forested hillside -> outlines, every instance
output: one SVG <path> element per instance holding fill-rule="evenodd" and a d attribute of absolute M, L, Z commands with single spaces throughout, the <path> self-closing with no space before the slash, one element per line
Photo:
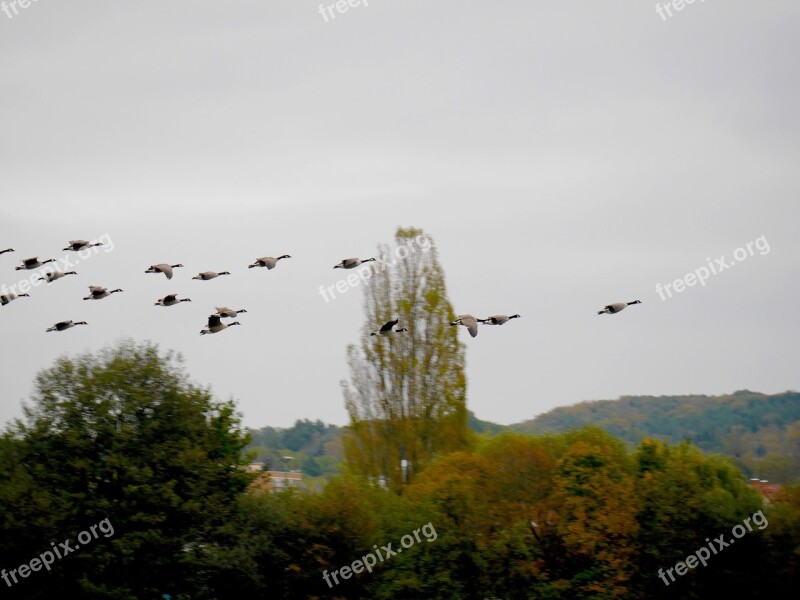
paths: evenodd
<path fill-rule="evenodd" d="M 634 446 L 647 437 L 671 443 L 689 440 L 705 452 L 729 455 L 746 474 L 781 482 L 785 482 L 800 476 L 800 393 L 792 392 L 770 395 L 744 390 L 730 395 L 710 396 L 624 396 L 617 400 L 588 402 L 557 408 L 534 419 L 510 426 L 513 431 L 532 434 L 559 432 L 594 424 Z"/>
<path fill-rule="evenodd" d="M 481 420 L 469 411 L 468 426 L 477 434 L 493 435 L 507 430 L 529 434 L 555 433 L 590 425 L 596 425 L 625 441 L 631 448 L 647 437 L 670 443 L 677 443 L 688 440 L 706 452 L 730 456 L 745 474 L 784 483 L 800 477 L 800 393 L 793 392 L 771 395 L 748 391 L 738 391 L 731 395 L 709 396 L 625 396 L 617 400 L 592 401 L 555 409 L 528 421 L 507 426 Z M 302 470 L 309 476 L 329 476 L 339 472 L 343 456 L 341 437 L 343 428 L 316 421 L 298 420 L 293 427 L 286 429 L 268 427 L 250 431 L 252 438 L 248 450 L 256 450 L 256 460 L 265 462 L 270 468 L 283 469 L 288 464 L 282 457 L 288 454 L 294 457 L 287 466 Z"/>

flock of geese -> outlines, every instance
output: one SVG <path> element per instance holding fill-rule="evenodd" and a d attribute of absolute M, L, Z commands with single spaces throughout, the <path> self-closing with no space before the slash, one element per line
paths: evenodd
<path fill-rule="evenodd" d="M 235 325 L 241 325 L 238 321 L 226 323 L 221 320 L 225 318 L 232 319 L 242 313 L 248 312 L 244 309 L 236 310 L 225 307 L 215 307 L 215 312 L 208 317 L 207 325 L 199 332 L 203 335 L 217 333 Z M 89 293 L 83 300 L 100 300 L 124 291 L 120 288 L 111 290 L 100 286 L 89 286 Z M 164 274 L 167 279 L 173 279 L 174 269 L 183 267 L 182 264 L 159 263 L 150 266 L 144 273 Z M 39 260 L 39 256 L 22 260 L 15 270 L 31 270 L 39 268 L 49 263 L 54 263 L 56 259 Z M 263 267 L 272 270 L 281 259 L 291 258 L 290 254 L 276 257 L 259 257 L 248 268 Z M 86 240 L 71 240 L 64 250 L 76 252 L 104 245 L 100 242 L 93 243 Z M 154 305 L 167 307 L 177 305 L 183 302 L 191 302 L 191 298 L 178 298 L 178 294 L 172 293 L 157 300 Z M 86 321 L 63 320 L 46 329 L 46 332 L 67 330 L 79 325 L 89 325 Z M 76 271 L 63 272 L 59 271 L 48 271 L 41 274 L 39 280 L 51 283 L 68 275 L 77 275 Z M 211 280 L 223 275 L 230 275 L 229 271 L 204 271 L 191 278 L 197 280 Z M 9 292 L 0 296 L 0 306 L 4 306 L 21 297 L 30 297 L 30 294 Z M 15 251 L 12 247 L 0 251 L 0 255 Z M 345 262 L 359 259 L 345 259 Z"/>
<path fill-rule="evenodd" d="M 215 312 L 209 315 L 206 326 L 200 331 L 201 335 L 218 333 L 232 326 L 241 325 L 238 321 L 223 322 L 223 319 L 234 319 L 241 313 L 247 313 L 245 309 L 234 310 L 227 307 L 215 307 Z M 477 336 L 479 324 L 501 326 L 513 319 L 521 318 L 520 314 L 506 315 L 494 315 L 481 319 L 465 313 L 449 324 L 453 326 L 463 325 L 473 338 Z M 371 336 L 390 337 L 396 334 L 409 331 L 407 327 L 397 328 L 399 318 L 387 322 L 378 329 L 370 333 Z M 175 268 L 183 268 L 182 264 L 159 263 L 150 266 L 144 273 L 163 274 L 168 280 L 172 280 Z M 100 286 L 89 286 L 89 293 L 83 300 L 100 300 L 124 291 L 120 289 L 109 290 Z M 264 267 L 270 270 L 275 268 L 280 260 L 291 258 L 288 254 L 275 257 L 258 257 L 248 268 Z M 22 260 L 15 270 L 33 270 L 55 261 L 55 259 L 40 261 L 38 256 Z M 71 240 L 63 250 L 76 252 L 103 245 L 99 242 L 93 243 L 86 240 Z M 174 306 L 184 302 L 191 302 L 191 298 L 178 298 L 178 294 L 172 293 L 157 300 L 154 305 L 166 307 Z M 640 304 L 639 299 L 629 302 L 618 302 L 607 305 L 596 314 L 616 314 L 630 305 Z M 345 258 L 332 268 L 353 269 L 376 259 Z M 54 324 L 45 331 L 63 331 L 79 325 L 88 325 L 86 321 L 65 320 Z M 78 275 L 75 271 L 64 272 L 51 271 L 43 273 L 39 280 L 51 283 L 68 275 Z M 210 280 L 231 273 L 227 271 L 204 271 L 191 278 L 195 280 Z M 0 306 L 4 306 L 19 297 L 29 297 L 29 294 L 9 292 L 0 296 Z M 11 248 L 0 250 L 0 255 L 15 251 Z"/>

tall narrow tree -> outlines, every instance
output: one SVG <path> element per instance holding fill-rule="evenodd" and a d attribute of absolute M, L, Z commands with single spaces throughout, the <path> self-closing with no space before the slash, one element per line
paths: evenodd
<path fill-rule="evenodd" d="M 457 329 L 448 325 L 455 317 L 447 296 L 444 275 L 433 241 L 420 228 L 398 228 L 394 247 L 379 246 L 380 261 L 362 268 L 371 269 L 372 275 L 364 287 L 366 320 L 362 330 L 360 344 L 347 347 L 352 381 L 342 383 L 350 422 L 345 441 L 345 454 L 349 464 L 364 474 L 376 477 L 384 475 L 395 488 L 425 467 L 434 455 L 463 448 L 468 441 L 464 348 L 457 338 Z M 382 324 L 399 318 L 399 326 L 410 330 L 387 337 L 369 335 Z M 408 469 L 401 469 L 401 460 L 408 460 Z"/>

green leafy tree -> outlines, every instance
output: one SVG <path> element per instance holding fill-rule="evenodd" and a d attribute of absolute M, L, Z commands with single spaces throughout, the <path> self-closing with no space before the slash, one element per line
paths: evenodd
<path fill-rule="evenodd" d="M 377 266 L 369 284 L 364 286 L 366 319 L 362 331 L 360 345 L 347 348 L 352 381 L 343 384 L 346 407 L 350 417 L 350 425 L 345 441 L 345 457 L 357 471 L 374 477 L 385 475 L 394 486 L 401 484 L 400 460 L 405 459 L 411 463 L 412 473 L 421 471 L 436 454 L 465 448 L 468 438 L 463 344 L 459 342 L 456 329 L 448 324 L 456 317 L 447 296 L 444 275 L 433 241 L 418 228 L 400 229 L 395 234 L 395 249 L 379 248 L 379 255 L 395 263 L 390 266 Z M 387 338 L 369 335 L 384 323 L 394 319 L 410 331 Z"/>
<path fill-rule="evenodd" d="M 214 401 L 208 391 L 191 384 L 173 353 L 161 354 L 156 346 L 125 341 L 96 355 L 63 358 L 37 376 L 32 402 L 24 408 L 24 417 L 10 425 L 0 444 L 0 497 L 3 501 L 0 558 L 2 566 L 10 569 L 50 548 L 50 542 L 70 538 L 107 518 L 115 533 L 100 537 L 54 564 L 49 572 L 37 573 L 8 590 L 25 598 L 153 598 L 169 592 L 175 597 L 184 592 L 192 570 L 191 549 L 207 542 L 209 533 L 227 518 L 250 479 L 243 467 L 242 449 L 247 441 L 232 403 Z"/>

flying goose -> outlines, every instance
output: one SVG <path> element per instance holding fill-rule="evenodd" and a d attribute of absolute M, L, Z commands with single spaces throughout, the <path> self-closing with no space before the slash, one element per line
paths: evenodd
<path fill-rule="evenodd" d="M 240 313 L 245 313 L 248 311 L 245 309 L 233 310 L 226 307 L 215 307 L 216 313 L 218 315 L 221 317 L 234 318 Z"/>
<path fill-rule="evenodd" d="M 376 259 L 374 258 L 361 259 L 357 258 L 345 258 L 338 264 L 333 267 L 334 269 L 337 268 L 350 269 L 355 268 L 364 263 L 372 261 L 376 261 Z"/>
<path fill-rule="evenodd" d="M 191 279 L 198 280 L 209 280 L 217 277 L 221 275 L 230 275 L 230 273 L 226 271 L 220 272 L 206 271 L 208 272 L 201 272 L 196 276 Z"/>
<path fill-rule="evenodd" d="M 201 335 L 217 333 L 231 326 L 240 325 L 239 321 L 235 321 L 228 324 L 221 323 L 221 315 L 213 314 L 208 317 L 208 323 L 207 327 L 200 331 Z"/>
<path fill-rule="evenodd" d="M 90 295 L 83 298 L 85 300 L 97 300 L 105 298 L 109 296 L 114 293 L 123 292 L 123 289 L 115 289 L 109 292 L 106 288 L 99 286 L 89 286 L 90 291 Z"/>
<path fill-rule="evenodd" d="M 291 256 L 287 254 L 276 257 L 267 257 L 257 258 L 253 264 L 249 265 L 249 268 L 260 267 L 265 267 L 271 270 L 277 265 L 277 261 L 287 258 L 291 258 Z"/>
<path fill-rule="evenodd" d="M 77 275 L 77 272 L 73 271 L 65 272 L 56 271 L 52 272 L 44 273 L 44 276 L 39 278 L 40 281 L 44 280 L 50 283 L 67 275 L 73 275 L 73 274 Z"/>
<path fill-rule="evenodd" d="M 28 293 L 23 293 L 18 295 L 12 292 L 10 292 L 7 294 L 0 295 L 0 306 L 4 306 L 8 304 L 15 299 L 19 297 L 30 297 Z"/>
<path fill-rule="evenodd" d="M 188 298 L 181 299 L 177 299 L 177 294 L 171 294 L 159 299 L 154 305 L 161 306 L 172 306 L 177 304 L 181 302 L 189 302 L 192 300 Z"/>
<path fill-rule="evenodd" d="M 160 264 L 151 265 L 144 273 L 163 273 L 170 280 L 173 276 L 173 269 L 184 266 L 181 264 L 169 265 L 171 264 L 160 263 Z"/>
<path fill-rule="evenodd" d="M 470 334 L 473 338 L 477 336 L 478 332 L 478 320 L 474 316 L 470 315 L 458 315 L 458 318 L 454 321 L 450 323 L 451 326 L 460 325 L 465 326 Z"/>
<path fill-rule="evenodd" d="M 600 311 L 596 314 L 600 315 L 605 313 L 608 314 L 614 314 L 619 312 L 626 308 L 627 306 L 642 303 L 638 300 L 635 300 L 631 302 L 623 302 L 613 303 L 605 306 L 603 310 Z"/>
<path fill-rule="evenodd" d="M 68 246 L 62 249 L 65 251 L 79 251 L 87 248 L 100 246 L 104 245 L 100 242 L 92 243 L 86 240 L 70 240 Z"/>
<path fill-rule="evenodd" d="M 0 250 L 0 255 L 1 255 L 8 252 L 14 252 L 15 250 L 11 248 L 7 248 L 9 249 Z"/>
<path fill-rule="evenodd" d="M 485 319 L 477 319 L 480 323 L 484 324 L 495 325 L 503 325 L 511 319 L 520 318 L 520 314 L 515 314 L 511 316 L 501 315 L 496 315 L 490 316 Z"/>
<path fill-rule="evenodd" d="M 389 321 L 382 325 L 379 330 L 370 333 L 371 336 L 381 336 L 388 337 L 396 333 L 403 332 L 407 332 L 408 328 L 393 329 L 395 325 L 397 325 L 400 319 L 394 319 L 396 320 Z"/>
<path fill-rule="evenodd" d="M 67 329 L 71 328 L 77 325 L 88 325 L 88 323 L 84 321 L 73 322 L 72 320 L 67 320 L 56 323 L 52 326 L 46 330 L 46 332 L 57 331 L 63 331 Z"/>
<path fill-rule="evenodd" d="M 47 263 L 56 262 L 53 258 L 39 262 L 38 257 L 34 257 L 22 260 L 22 265 L 15 267 L 15 270 L 30 270 L 38 268 Z"/>

